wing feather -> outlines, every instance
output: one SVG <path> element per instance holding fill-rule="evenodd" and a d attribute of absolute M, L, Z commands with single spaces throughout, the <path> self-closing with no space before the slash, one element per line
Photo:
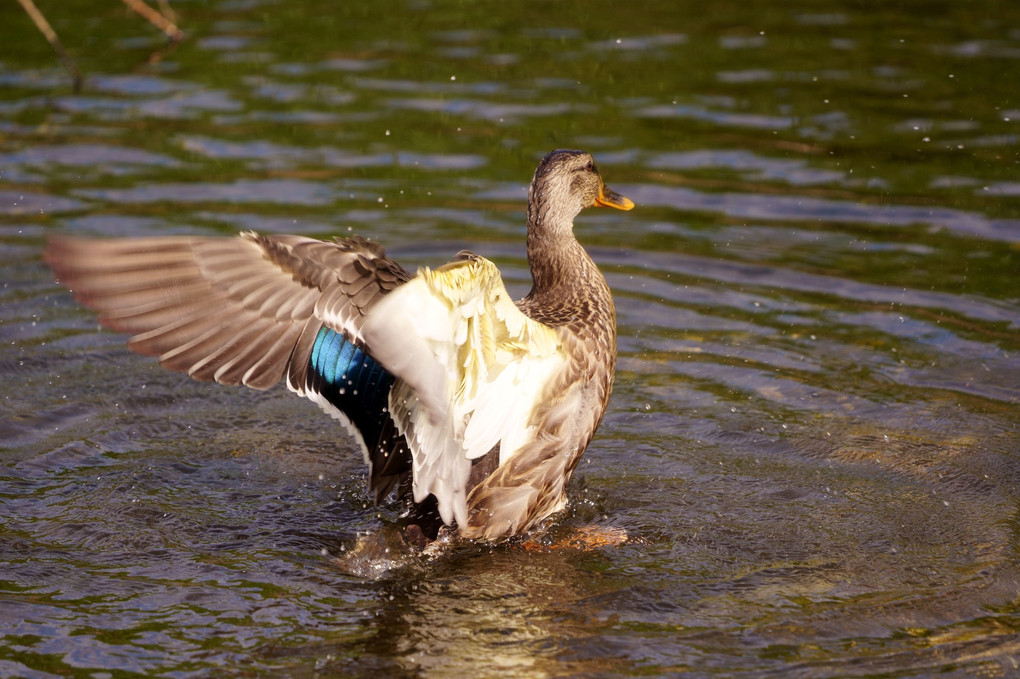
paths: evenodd
<path fill-rule="evenodd" d="M 52 238 L 43 256 L 79 300 L 97 311 L 103 324 L 131 335 L 128 347 L 140 353 L 158 356 L 163 367 L 189 374 L 192 378 L 265 389 L 285 378 L 289 389 L 315 402 L 346 425 L 364 449 L 371 466 L 371 486 L 379 500 L 410 473 L 410 452 L 384 412 L 366 414 L 379 398 L 370 403 L 339 402 L 322 393 L 322 381 L 310 366 L 317 335 L 325 327 L 349 337 L 350 341 L 365 349 L 360 333 L 365 314 L 381 298 L 410 279 L 409 273 L 389 258 L 381 247 L 358 236 L 326 242 L 295 236 L 265 236 L 249 233 L 233 239 L 173 237 L 169 238 L 92 240 L 72 238 Z M 373 384 L 380 384 L 384 377 L 372 373 Z M 383 393 L 380 409 L 387 407 Z"/>
<path fill-rule="evenodd" d="M 193 378 L 264 389 L 279 381 L 286 372 L 291 388 L 303 394 L 306 354 L 294 353 L 297 344 L 306 349 L 318 328 L 305 330 L 308 325 L 324 324 L 339 331 L 361 328 L 363 311 L 411 277 L 377 246 L 359 237 L 329 243 L 296 236 L 266 236 L 248 233 L 232 239 L 187 237 L 94 240 L 71 238 L 52 238 L 44 257 L 80 301 L 98 311 L 102 322 L 116 330 L 133 334 L 128 346 L 140 353 L 158 356 L 165 367 L 190 374 Z M 323 300 L 331 301 L 327 309 L 323 308 Z"/>
<path fill-rule="evenodd" d="M 548 382 L 567 365 L 556 331 L 523 315 L 510 299 L 495 264 L 483 258 L 474 256 L 434 270 L 421 269 L 415 278 L 376 304 L 367 316 L 361 333 L 376 359 L 401 380 L 390 393 L 390 409 L 399 430 L 406 438 L 414 456 L 414 500 L 421 501 L 430 493 L 436 495 L 443 520 L 467 526 L 466 487 L 472 460 L 481 457 L 499 444 L 500 464 L 512 458 L 531 430 L 529 423 Z"/>

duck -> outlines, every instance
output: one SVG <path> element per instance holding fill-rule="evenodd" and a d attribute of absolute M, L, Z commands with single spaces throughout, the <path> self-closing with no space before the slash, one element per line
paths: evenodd
<path fill-rule="evenodd" d="M 193 379 L 262 390 L 284 381 L 289 390 L 311 400 L 344 425 L 363 453 L 370 489 L 377 504 L 393 495 L 408 504 L 416 539 L 433 540 L 441 529 L 467 540 L 493 542 L 529 533 L 567 505 L 567 483 L 604 417 L 613 385 L 617 352 L 616 313 L 608 282 L 574 235 L 574 218 L 592 206 L 631 210 L 635 203 L 606 187 L 592 156 L 585 151 L 560 149 L 546 154 L 536 169 L 528 191 L 526 249 L 533 284 L 527 295 L 514 302 L 493 262 L 466 250 L 447 264 L 410 272 L 388 256 L 379 244 L 358 235 L 325 241 L 296 235 L 264 235 L 249 231 L 233 237 L 182 236 L 94 239 L 63 235 L 50 238 L 42 255 L 58 280 L 109 329 L 130 335 L 127 347 Z"/>

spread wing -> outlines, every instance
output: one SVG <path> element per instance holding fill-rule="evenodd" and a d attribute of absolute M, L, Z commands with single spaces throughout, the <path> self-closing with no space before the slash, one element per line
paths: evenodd
<path fill-rule="evenodd" d="M 97 311 L 103 324 L 132 336 L 128 346 L 139 353 L 157 356 L 164 367 L 186 373 L 195 379 L 265 389 L 277 383 L 287 371 L 290 388 L 301 392 L 306 364 L 290 361 L 292 354 L 306 357 L 322 324 L 360 342 L 365 309 L 410 276 L 372 243 L 359 238 L 330 243 L 296 236 L 263 236 L 248 232 L 234 239 L 185 237 L 95 240 L 71 238 L 52 238 L 43 257 L 78 300 Z"/>
<path fill-rule="evenodd" d="M 392 378 L 366 355 L 362 333 L 367 311 L 382 297 L 408 280 L 411 275 L 385 255 L 382 247 L 358 237 L 329 242 L 295 236 L 265 236 L 246 232 L 235 238 L 181 237 L 97 240 L 60 237 L 51 239 L 44 255 L 61 283 L 70 288 L 78 300 L 97 311 L 104 325 L 131 335 L 129 347 L 139 353 L 157 356 L 165 368 L 186 373 L 195 379 L 265 389 L 286 378 L 288 388 L 315 401 L 352 428 L 372 464 L 373 487 L 383 495 L 407 469 L 407 454 L 402 455 L 384 412 Z M 351 398 L 361 387 L 361 398 Z"/>
<path fill-rule="evenodd" d="M 413 453 L 414 500 L 421 501 L 430 493 L 437 497 L 442 518 L 449 524 L 454 517 L 460 526 L 467 526 L 466 488 L 472 461 L 499 446 L 500 465 L 511 459 L 534 433 L 533 416 L 546 388 L 568 363 L 555 330 L 524 315 L 512 301 L 493 262 L 469 254 L 463 259 L 435 270 L 421 269 L 416 277 L 378 302 L 371 310 L 361 331 L 374 356 L 399 379 L 390 394 L 390 413 Z"/>

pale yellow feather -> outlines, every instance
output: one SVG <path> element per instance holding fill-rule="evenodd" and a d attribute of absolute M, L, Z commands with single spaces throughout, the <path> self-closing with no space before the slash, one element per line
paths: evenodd
<path fill-rule="evenodd" d="M 418 500 L 435 493 L 444 521 L 454 516 L 461 526 L 465 523 L 466 512 L 464 484 L 470 471 L 470 460 L 484 455 L 499 443 L 501 464 L 512 457 L 518 448 L 535 432 L 530 419 L 550 378 L 567 365 L 555 330 L 524 315 L 512 301 L 495 265 L 484 258 L 473 257 L 434 269 L 421 268 L 417 276 L 385 297 L 370 313 L 362 332 L 375 357 L 404 384 L 392 392 L 390 408 L 399 430 L 406 435 L 415 459 L 414 496 Z"/>

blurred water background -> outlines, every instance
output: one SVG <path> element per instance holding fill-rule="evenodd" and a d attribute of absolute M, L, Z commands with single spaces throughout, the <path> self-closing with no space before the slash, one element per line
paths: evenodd
<path fill-rule="evenodd" d="M 1020 89 L 1020 3 L 995 1 L 575 2 L 200 0 L 173 2 L 185 40 L 169 51 L 164 36 L 116 0 L 39 3 L 86 77 L 81 93 L 16 2 L 0 8 L 0 676 L 20 676 L 712 677 L 1005 677 L 1020 674 Z M 571 508 L 550 530 L 592 525 L 627 530 L 625 545 L 587 552 L 463 546 L 438 559 L 356 564 L 343 560 L 358 537 L 394 519 L 395 509 L 370 505 L 359 452 L 337 424 L 282 388 L 260 393 L 192 382 L 130 352 L 55 284 L 39 256 L 47 235 L 232 234 L 243 229 L 319 236 L 357 232 L 384 243 L 405 266 L 436 265 L 466 247 L 496 260 L 518 295 L 529 288 L 523 236 L 526 187 L 539 158 L 558 146 L 592 151 L 609 185 L 638 203 L 633 212 L 586 211 L 576 231 L 607 275 L 619 309 L 620 364 L 611 407 L 571 486 Z"/>

